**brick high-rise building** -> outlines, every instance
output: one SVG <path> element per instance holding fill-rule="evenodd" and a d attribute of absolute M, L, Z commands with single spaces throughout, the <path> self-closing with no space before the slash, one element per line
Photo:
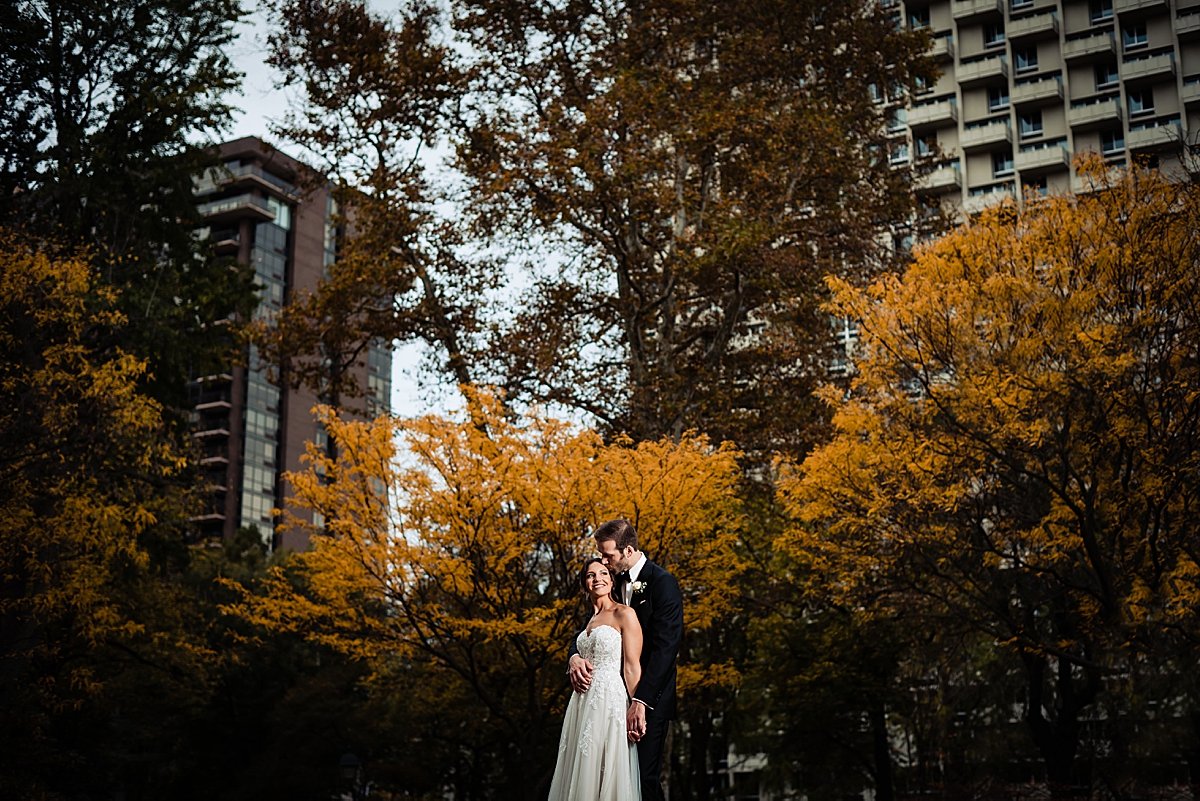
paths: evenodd
<path fill-rule="evenodd" d="M 280 371 L 263 364 L 252 347 L 242 365 L 214 375 L 197 376 L 193 382 L 194 434 L 201 447 L 206 474 L 214 492 L 209 512 L 197 520 L 203 535 L 228 539 L 243 527 L 256 528 L 267 546 L 301 550 L 308 544 L 303 534 L 286 531 L 277 535 L 272 509 L 284 507 L 288 491 L 281 473 L 298 470 L 307 442 L 324 443 L 324 434 L 310 411 L 319 399 L 309 388 L 295 390 L 271 378 Z M 313 290 L 335 257 L 338 240 L 334 201 L 328 189 L 314 184 L 306 166 L 253 136 L 222 144 L 218 149 L 225 168 L 213 170 L 197 179 L 194 192 L 207 228 L 203 230 L 217 251 L 253 267 L 261 298 L 256 315 L 268 317 L 283 307 L 298 291 Z M 367 390 L 366 398 L 342 399 L 350 412 L 372 417 L 389 409 L 391 354 L 385 343 L 373 343 L 357 378 Z"/>

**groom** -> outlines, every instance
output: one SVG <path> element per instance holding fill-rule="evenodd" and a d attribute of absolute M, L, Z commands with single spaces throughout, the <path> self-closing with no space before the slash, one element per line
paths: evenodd
<path fill-rule="evenodd" d="M 668 571 L 650 561 L 639 549 L 635 529 L 627 520 L 617 519 L 602 524 L 593 535 L 604 564 L 614 576 L 614 599 L 634 608 L 642 630 L 643 646 L 641 657 L 642 674 L 627 714 L 627 730 L 631 741 L 637 742 L 643 801 L 664 801 L 661 779 L 664 748 L 670 720 L 674 718 L 676 703 L 676 661 L 680 646 L 683 627 L 682 595 L 677 581 Z M 590 684 L 592 666 L 572 648 L 569 664 L 570 681 L 577 692 L 585 692 Z"/>

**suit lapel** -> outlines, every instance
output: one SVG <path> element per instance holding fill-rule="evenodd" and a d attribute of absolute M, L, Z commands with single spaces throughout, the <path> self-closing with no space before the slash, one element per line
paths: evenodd
<path fill-rule="evenodd" d="M 648 612 L 651 607 L 649 600 L 649 583 L 654 579 L 658 568 L 653 562 L 647 560 L 638 577 L 638 582 L 645 585 L 640 593 L 634 594 L 631 585 L 629 605 L 633 607 L 643 625 L 645 629 L 645 621 L 649 618 L 644 618 L 644 612 Z"/>

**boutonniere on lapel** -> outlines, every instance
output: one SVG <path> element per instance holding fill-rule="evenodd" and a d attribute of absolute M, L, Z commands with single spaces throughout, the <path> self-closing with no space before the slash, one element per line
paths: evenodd
<path fill-rule="evenodd" d="M 644 591 L 648 586 L 648 582 L 639 580 L 631 582 L 630 586 L 631 592 L 631 597 L 636 597 Z"/>

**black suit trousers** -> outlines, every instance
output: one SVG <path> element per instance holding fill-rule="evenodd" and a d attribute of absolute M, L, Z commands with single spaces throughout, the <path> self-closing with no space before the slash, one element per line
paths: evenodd
<path fill-rule="evenodd" d="M 669 718 L 657 715 L 653 710 L 647 710 L 647 732 L 637 745 L 641 783 L 642 801 L 664 801 L 665 797 L 661 780 L 667 736 L 671 722 Z"/>

